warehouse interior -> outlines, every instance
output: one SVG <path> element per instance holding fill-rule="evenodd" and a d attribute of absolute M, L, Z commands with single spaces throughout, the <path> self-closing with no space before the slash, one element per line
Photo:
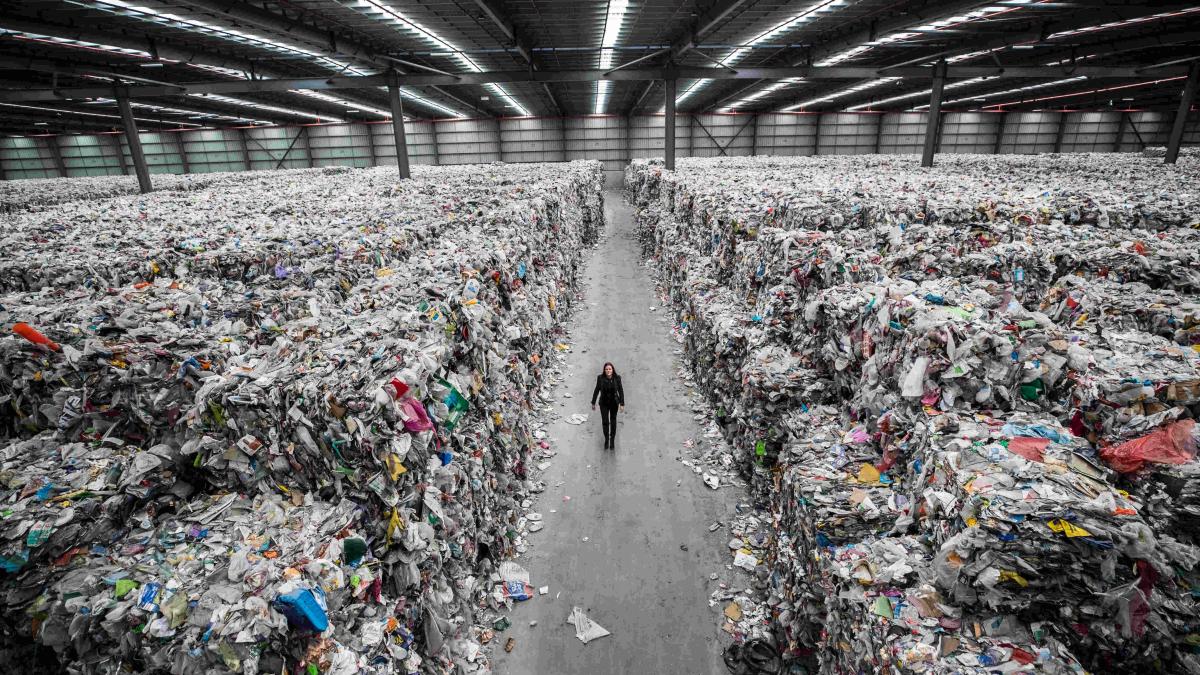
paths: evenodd
<path fill-rule="evenodd" d="M 0 176 L 6 179 L 133 174 L 137 163 L 124 134 L 117 89 L 126 90 L 148 172 L 175 174 L 306 167 L 395 165 L 396 152 L 387 87 L 395 76 L 406 116 L 405 140 L 411 164 L 600 160 L 614 178 L 630 158 L 663 154 L 667 81 L 675 86 L 675 146 L 680 157 L 922 152 L 937 63 L 947 64 L 935 144 L 938 151 L 976 153 L 1125 152 L 1169 144 L 1195 46 L 1196 8 L 1185 3 L 1081 2 L 679 2 L 539 3 L 467 2 L 392 4 L 368 0 L 262 3 L 211 1 L 126 3 L 9 1 L 3 4 Z M 1195 114 L 1185 120 L 1180 143 L 1197 143 Z"/>
<path fill-rule="evenodd" d="M 0 660 L 36 675 L 699 673 L 711 675 L 1200 673 L 1200 4 L 1062 0 L 0 0 Z"/>

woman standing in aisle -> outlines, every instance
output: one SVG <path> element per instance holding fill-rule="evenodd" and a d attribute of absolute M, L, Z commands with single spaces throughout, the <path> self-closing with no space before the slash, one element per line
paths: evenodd
<path fill-rule="evenodd" d="M 605 449 L 615 448 L 616 418 L 618 408 L 623 412 L 625 401 L 621 379 L 611 362 L 605 362 L 602 373 L 598 375 L 591 402 L 595 411 L 598 397 L 601 413 L 603 430 L 605 439 Z"/>

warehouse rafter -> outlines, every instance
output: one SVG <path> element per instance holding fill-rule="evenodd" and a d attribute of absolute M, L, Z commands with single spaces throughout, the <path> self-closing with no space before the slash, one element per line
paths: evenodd
<path fill-rule="evenodd" d="M 151 98 L 159 106 L 156 126 L 200 122 L 206 126 L 378 122 L 397 114 L 414 118 L 495 118 L 664 113 L 663 83 L 674 81 L 675 108 L 682 113 L 895 111 L 928 109 L 939 59 L 946 61 L 942 85 L 948 110 L 1035 109 L 1041 104 L 1171 111 L 1177 107 L 1190 61 L 1200 47 L 1200 5 L 1187 2 L 1136 3 L 1123 0 L 649 0 L 608 0 L 592 3 L 538 3 L 497 0 L 407 2 L 400 0 L 1 0 L 0 15 L 0 100 L 10 104 L 53 104 L 58 111 L 36 131 L 70 130 L 64 121 L 124 94 L 141 107 Z M 22 129 L 25 114 L 12 107 L 5 128 Z M 1008 91 L 1023 94 L 1009 99 L 995 95 Z M 390 87 L 399 87 L 396 107 Z"/>

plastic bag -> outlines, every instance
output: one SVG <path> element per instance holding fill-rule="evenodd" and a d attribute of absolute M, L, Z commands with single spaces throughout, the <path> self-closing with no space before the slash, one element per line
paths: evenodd
<path fill-rule="evenodd" d="M 1100 450 L 1101 457 L 1114 469 L 1121 473 L 1130 473 L 1140 470 L 1146 462 L 1169 464 L 1182 464 L 1192 459 L 1196 449 L 1196 442 L 1192 435 L 1195 424 L 1193 420 L 1187 419 L 1170 424 L 1142 437 Z"/>
<path fill-rule="evenodd" d="M 400 404 L 405 429 L 416 434 L 433 428 L 433 424 L 421 402 L 410 397 L 403 400 Z"/>
<path fill-rule="evenodd" d="M 532 598 L 535 590 L 532 585 L 518 581 L 508 581 L 503 584 L 502 590 L 504 597 L 510 599 L 518 601 L 524 601 Z"/>

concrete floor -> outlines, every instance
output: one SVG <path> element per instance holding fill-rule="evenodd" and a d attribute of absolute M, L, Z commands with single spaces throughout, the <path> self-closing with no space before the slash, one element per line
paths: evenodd
<path fill-rule="evenodd" d="M 545 529 L 530 536 L 534 547 L 517 561 L 529 570 L 534 587 L 549 586 L 549 593 L 519 604 L 510 616 L 514 626 L 498 637 L 493 659 L 499 675 L 641 674 L 725 674 L 720 651 L 729 640 L 719 629 L 719 607 L 709 608 L 708 599 L 717 582 L 708 580 L 713 571 L 726 578 L 728 530 L 707 531 L 713 521 L 729 524 L 738 495 L 732 487 L 713 492 L 677 460 L 684 440 L 702 436 L 675 375 L 677 346 L 670 338 L 669 312 L 658 304 L 650 277 L 642 262 L 630 211 L 617 192 L 608 192 L 604 201 L 609 231 L 588 263 L 585 286 L 586 306 L 573 320 L 567 382 L 554 393 L 563 419 L 551 424 L 551 444 L 558 453 L 543 476 L 548 486 L 534 509 L 544 515 Z M 616 450 L 603 450 L 599 413 L 590 410 L 589 401 L 595 378 L 604 361 L 613 361 L 622 377 L 628 406 L 619 421 Z M 588 616 L 613 634 L 584 645 L 565 621 L 574 604 L 584 608 Z M 563 420 L 576 412 L 589 414 L 589 422 L 575 427 Z M 508 655 L 500 648 L 510 636 L 517 642 Z"/>

